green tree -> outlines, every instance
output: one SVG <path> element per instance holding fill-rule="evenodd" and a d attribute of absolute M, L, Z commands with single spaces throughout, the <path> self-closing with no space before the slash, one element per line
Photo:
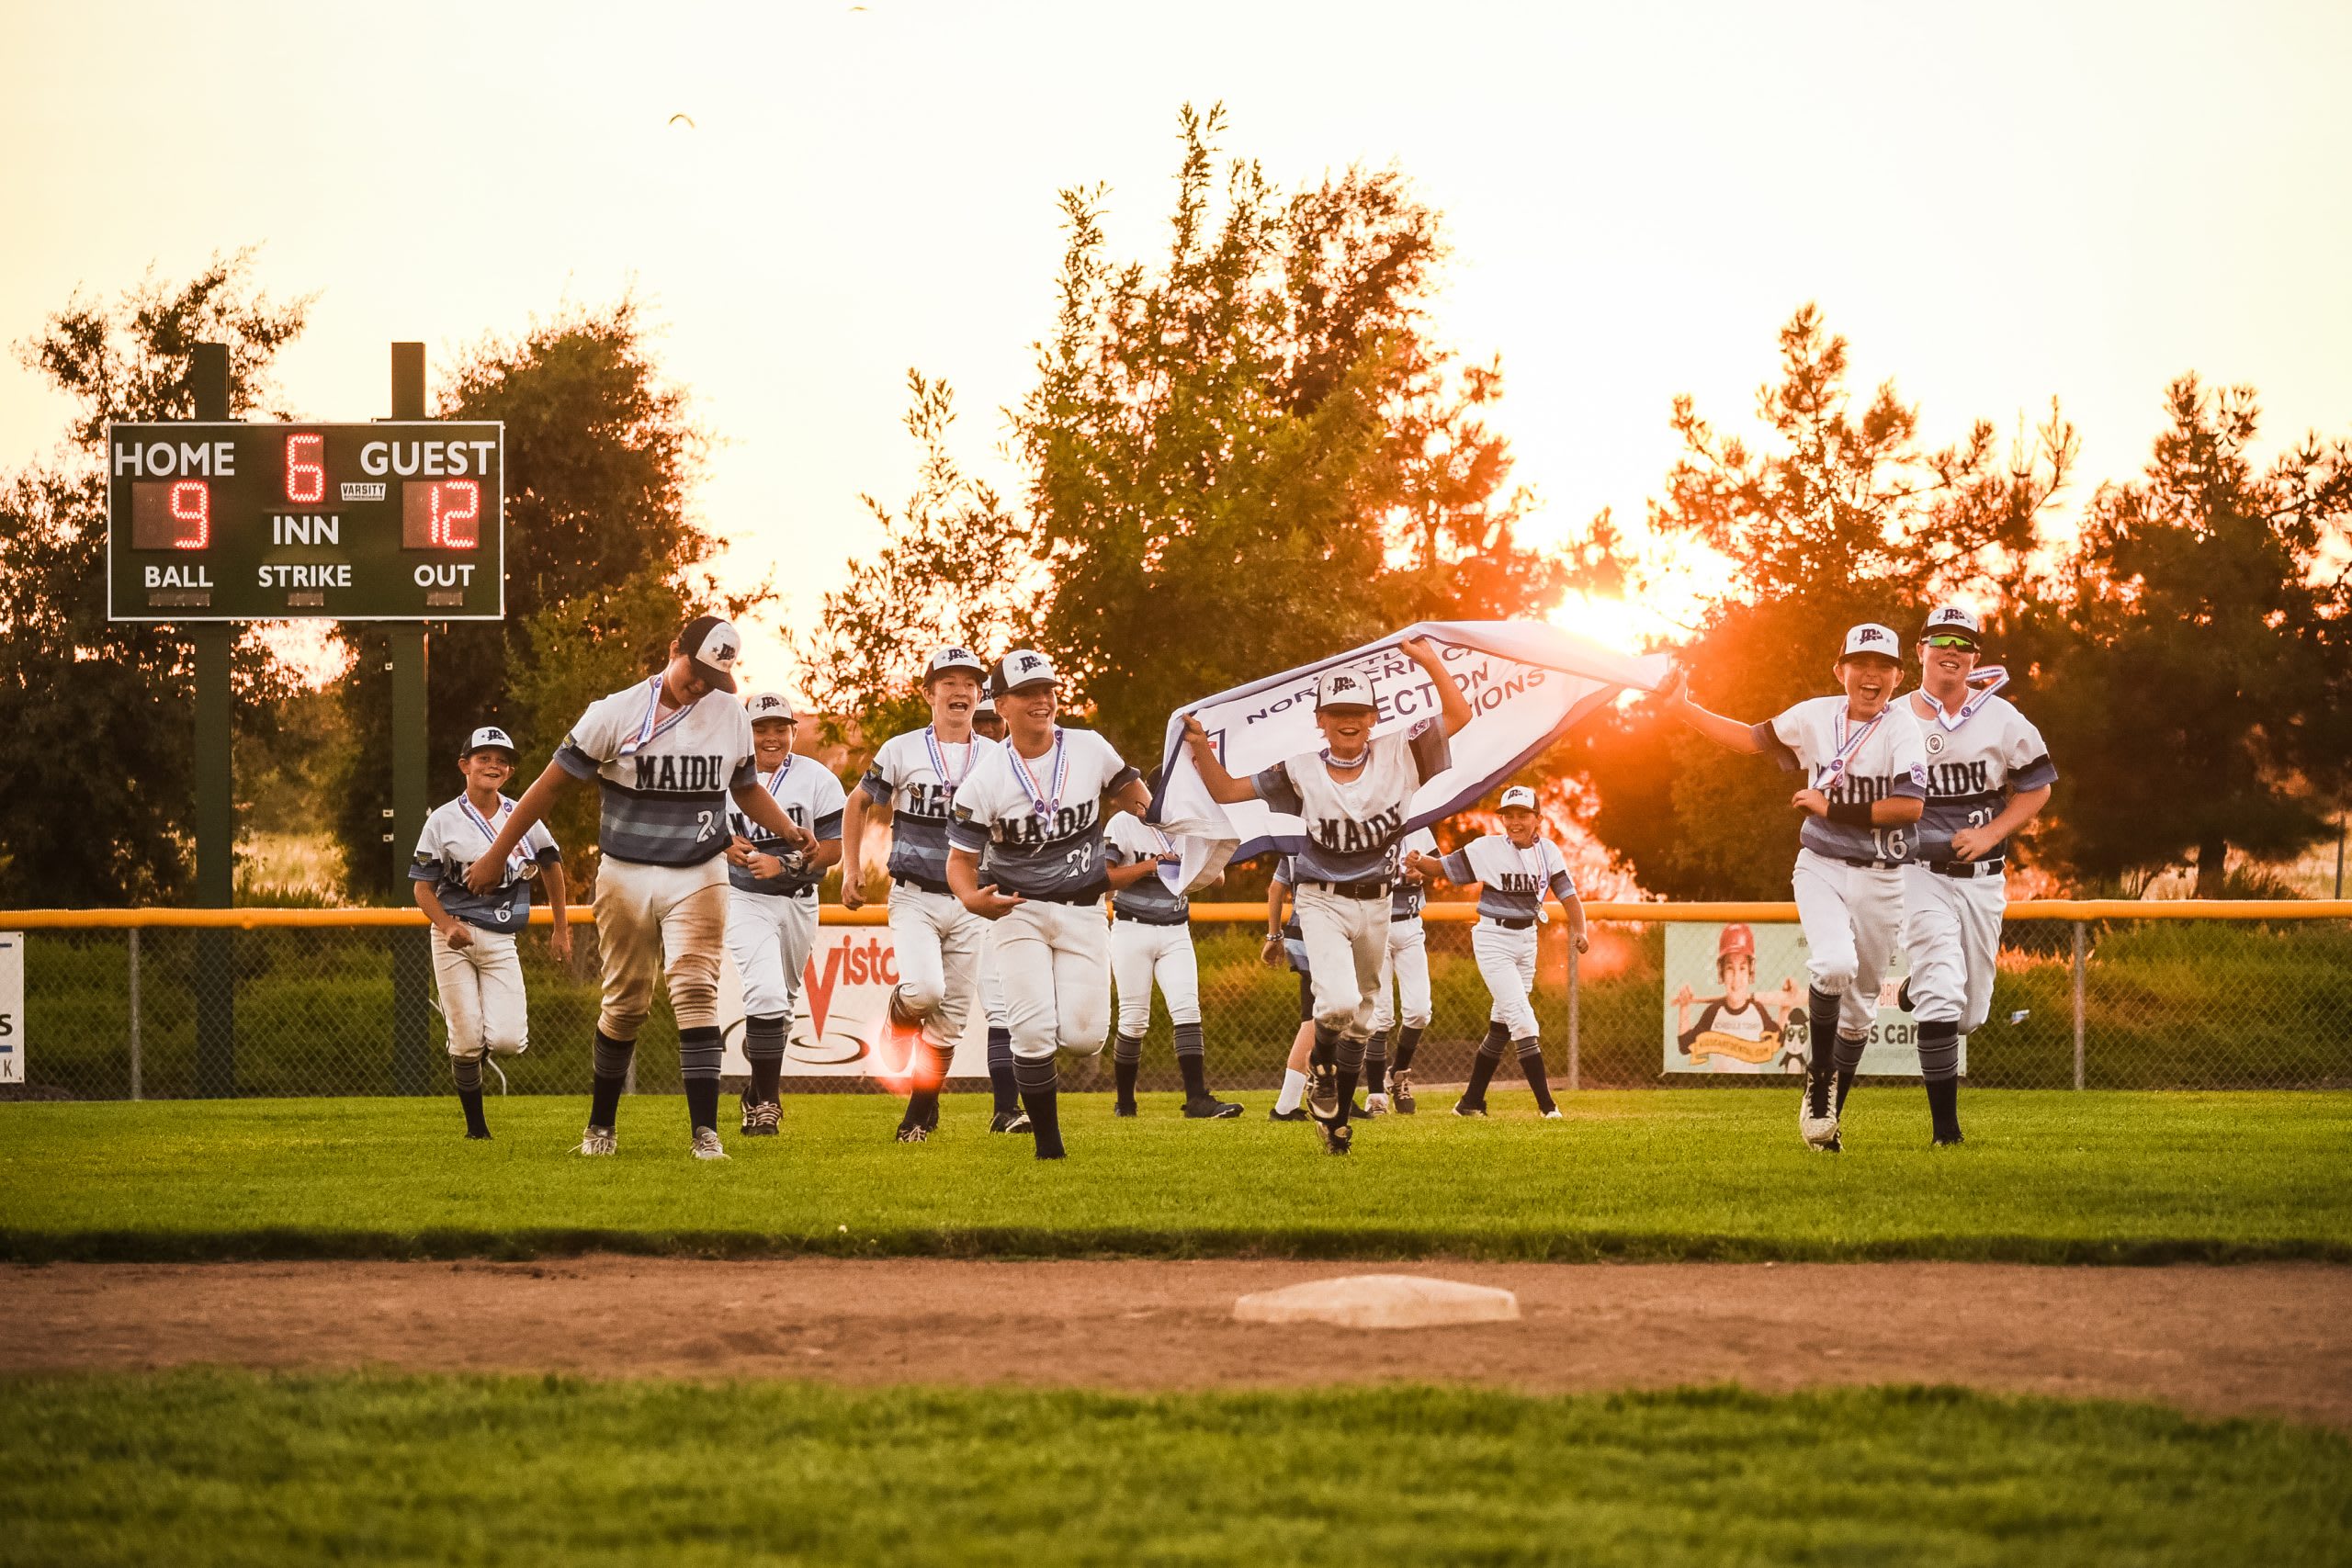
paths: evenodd
<path fill-rule="evenodd" d="M 601 307 L 575 306 L 512 340 L 488 337 L 461 362 L 435 400 L 436 418 L 503 421 L 505 427 L 506 622 L 434 625 L 428 652 L 428 755 L 435 796 L 454 792 L 452 764 L 464 735 L 484 722 L 507 727 L 533 761 L 546 757 L 579 710 L 554 712 L 521 698 L 523 688 L 545 689 L 534 668 L 542 657 L 568 657 L 582 646 L 575 637 L 543 646 L 530 632 L 544 610 L 653 580 L 684 587 L 688 571 L 710 554 L 714 542 L 695 519 L 689 499 L 708 444 L 687 412 L 684 393 L 662 381 L 647 342 L 648 329 L 633 297 Z M 344 633 L 354 658 L 340 684 L 356 746 L 335 794 L 334 825 L 355 896 L 396 897 L 395 858 L 381 838 L 390 800 L 389 640 L 383 632 L 356 626 Z"/>
<path fill-rule="evenodd" d="M 2052 846 L 2081 876 L 2101 882 L 2137 877 L 2195 855 L 2199 896 L 2220 897 L 2231 848 L 2262 860 L 2293 855 L 2334 830 L 2329 818 L 2352 773 L 2352 443 L 2311 435 L 2262 469 L 2250 456 L 2260 412 L 2253 388 L 2207 389 L 2193 373 L 2165 389 L 2166 425 L 2139 481 L 2101 486 L 2038 626 L 2055 675 L 2038 701 L 2058 762 L 2086 806 L 2056 825 Z"/>
<path fill-rule="evenodd" d="M 1647 515 L 1650 532 L 1669 545 L 1700 544 L 1722 558 L 1722 590 L 1707 599 L 1697 636 L 1678 652 L 1699 701 L 1717 710 L 1760 721 L 1802 698 L 1834 689 L 1831 668 L 1843 630 L 1861 619 L 1887 621 L 1907 637 L 1934 599 L 1956 592 L 1997 606 L 1994 625 L 2029 592 L 2040 522 L 2072 472 L 2077 441 L 2053 403 L 2048 421 L 2005 453 L 1990 422 L 1976 421 L 1960 443 L 1935 449 L 1921 443 L 1917 412 L 1886 382 L 1859 409 L 1848 390 L 1849 348 L 1807 304 L 1780 331 L 1781 378 L 1757 393 L 1768 445 L 1719 434 L 1687 396 L 1675 399 L 1671 423 L 1684 448 Z M 1797 826 L 1786 804 L 1794 786 L 1766 763 L 1728 754 L 1640 705 L 1600 718 L 1572 739 L 1566 757 L 1584 770 L 1599 803 L 1590 826 L 1649 890 L 1684 898 L 1781 897 Z M 1574 547 L 1579 586 L 1641 592 L 1645 574 L 1605 513 Z"/>
<path fill-rule="evenodd" d="M 0 903 L 106 906 L 179 897 L 192 876 L 193 660 L 183 634 L 173 627 L 107 620 L 102 432 L 107 422 L 193 418 L 192 349 L 200 341 L 230 345 L 232 414 L 268 412 L 273 357 L 301 331 L 309 299 L 274 303 L 254 285 L 252 250 L 215 257 L 194 278 L 175 287 L 149 275 L 110 304 L 75 295 L 22 350 L 24 360 L 73 400 L 74 411 L 59 454 L 0 479 Z M 238 641 L 232 668 L 235 724 L 248 735 L 266 734 L 289 678 L 251 631 Z"/>

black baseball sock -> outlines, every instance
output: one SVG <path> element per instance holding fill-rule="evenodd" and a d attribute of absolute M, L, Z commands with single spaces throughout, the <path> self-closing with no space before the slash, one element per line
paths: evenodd
<path fill-rule="evenodd" d="M 1066 1152 L 1058 1125 L 1057 1106 L 1057 1077 L 1055 1058 L 1048 1056 L 1040 1059 L 1016 1058 L 1015 1068 L 1023 1105 L 1030 1118 L 1037 1159 L 1057 1159 L 1065 1157 Z"/>
<path fill-rule="evenodd" d="M 720 1069 L 723 1057 L 723 1035 L 716 1025 L 680 1027 L 678 1046 L 681 1077 L 692 1128 L 717 1130 Z"/>
<path fill-rule="evenodd" d="M 715 1078 L 695 1078 L 684 1081 L 683 1086 L 692 1128 L 716 1130 L 718 1123 L 718 1080 Z"/>
<path fill-rule="evenodd" d="M 1808 1111 L 1817 1120 L 1831 1116 L 1837 1051 L 1837 1029 L 1841 998 L 1814 987 L 1809 990 L 1809 1018 Z"/>
<path fill-rule="evenodd" d="M 746 1020 L 744 1048 L 750 1072 L 750 1088 L 744 1098 L 751 1103 L 759 1104 L 779 1101 L 781 1067 L 786 1047 L 787 1020 L 782 1015 L 750 1018 Z"/>
<path fill-rule="evenodd" d="M 1135 1089 L 1139 1071 L 1142 1043 L 1140 1038 L 1121 1033 L 1115 1036 L 1113 1046 L 1116 1103 L 1121 1109 L 1132 1110 L 1135 1106 Z"/>
<path fill-rule="evenodd" d="M 1853 1068 L 1840 1066 L 1837 1073 L 1836 1094 L 1836 1105 L 1841 1116 L 1855 1080 L 1856 1073 Z"/>
<path fill-rule="evenodd" d="M 1009 1115 L 1018 1111 L 1020 1103 L 1009 1029 L 993 1025 L 987 1031 L 987 1059 L 993 1100 L 993 1115 Z"/>
<path fill-rule="evenodd" d="M 1939 1144 L 1957 1144 L 1963 1141 L 1957 1112 L 1958 1077 L 1926 1081 L 1925 1088 L 1930 1109 L 1933 1141 Z"/>
<path fill-rule="evenodd" d="M 483 1110 L 481 1066 L 479 1058 L 452 1058 L 452 1072 L 458 1096 L 465 1117 L 469 1136 L 486 1138 L 489 1134 Z"/>
<path fill-rule="evenodd" d="M 1836 1078 L 1835 1102 L 1840 1115 L 1859 1070 L 1859 1066 L 1869 1045 L 1868 1036 L 1858 1038 L 1840 1034 L 1837 1037 L 1834 1060 Z"/>
<path fill-rule="evenodd" d="M 1364 1085 L 1368 1095 L 1385 1094 L 1387 1066 L 1387 1038 L 1384 1035 L 1374 1035 L 1366 1044 L 1363 1069 Z"/>
<path fill-rule="evenodd" d="M 1174 1053 L 1188 1100 L 1208 1099 L 1209 1093 L 1205 1081 L 1203 1025 L 1197 1021 L 1173 1023 Z"/>
<path fill-rule="evenodd" d="M 1337 1064 L 1338 1106 L 1334 1125 L 1343 1127 L 1349 1122 L 1361 1074 L 1365 1049 L 1365 1042 L 1360 1039 L 1340 1038 L 1334 1046 Z"/>
<path fill-rule="evenodd" d="M 1508 1042 L 1507 1032 L 1499 1023 L 1490 1023 L 1487 1033 L 1481 1043 L 1474 1058 L 1469 1082 L 1463 1099 L 1464 1104 L 1482 1108 L 1489 1083 L 1501 1060 L 1503 1050 Z"/>
<path fill-rule="evenodd" d="M 1931 1022 L 1923 1021 L 1918 1025 L 1917 1044 L 1925 1088 L 1931 1112 L 1932 1136 L 1937 1144 L 1959 1143 L 1962 1136 L 1957 1112 L 1959 1051 L 1959 1025 L 1955 1020 Z"/>
<path fill-rule="evenodd" d="M 1522 1072 L 1534 1094 L 1539 1111 L 1548 1113 L 1557 1106 L 1548 1084 L 1548 1073 L 1538 1037 L 1532 1036 L 1515 1043 L 1515 1047 Z"/>
<path fill-rule="evenodd" d="M 634 1042 L 615 1041 L 598 1030 L 595 1036 L 592 1086 L 592 1105 L 588 1125 L 609 1129 L 614 1126 L 619 1099 L 623 1091 L 634 1049 Z"/>
<path fill-rule="evenodd" d="M 1400 1072 L 1410 1069 L 1423 1030 L 1419 1026 L 1400 1025 L 1393 1049 L 1393 1062 L 1395 1069 Z"/>

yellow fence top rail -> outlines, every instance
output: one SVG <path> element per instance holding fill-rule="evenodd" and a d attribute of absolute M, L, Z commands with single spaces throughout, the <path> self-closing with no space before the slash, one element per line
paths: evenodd
<path fill-rule="evenodd" d="M 414 908 L 182 909 L 149 908 L 0 910 L 0 930 L 27 931 L 195 929 L 330 929 L 423 928 L 427 922 L 423 911 Z M 2010 902 L 2005 913 L 2008 920 L 2188 920 L 2283 921 L 2352 919 L 2352 900 L 2203 900 L 2053 899 Z M 1595 902 L 1585 905 L 1589 919 L 1596 921 L 1643 923 L 1796 922 L 1793 902 Z M 1194 922 L 1255 924 L 1266 919 L 1263 902 L 1193 904 Z M 876 904 L 854 912 L 829 904 L 820 911 L 822 923 L 831 926 L 879 926 L 887 924 L 887 911 Z M 1448 901 L 1425 906 L 1425 920 L 1466 923 L 1477 918 L 1474 903 Z M 532 925 L 550 925 L 553 912 L 542 907 L 531 911 Z M 585 906 L 574 908 L 571 919 L 585 925 L 591 916 Z"/>

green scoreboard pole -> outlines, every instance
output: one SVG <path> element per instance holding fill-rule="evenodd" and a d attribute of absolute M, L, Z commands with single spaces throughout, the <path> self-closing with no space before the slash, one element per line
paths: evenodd
<path fill-rule="evenodd" d="M 424 622 L 400 622 L 390 626 L 392 784 L 393 795 L 391 849 L 396 896 L 407 891 L 406 868 L 427 816 L 427 630 Z M 392 1078 L 394 1094 L 421 1095 L 429 1092 L 429 931 L 392 931 Z M 395 342 L 391 345 L 391 417 L 395 420 L 424 420 L 424 344 Z"/>
<path fill-rule="evenodd" d="M 238 627 L 228 622 L 200 622 L 190 627 L 194 656 L 194 773 L 197 901 L 199 907 L 227 908 L 234 903 L 234 836 L 231 654 Z M 233 1097 L 236 1093 L 234 991 L 235 942 L 232 931 L 209 929 L 197 931 L 193 986 L 197 1017 L 196 1091 L 201 1097 Z M 194 346 L 192 371 L 195 418 L 199 421 L 226 421 L 231 412 L 229 348 L 222 344 L 199 344 Z"/>

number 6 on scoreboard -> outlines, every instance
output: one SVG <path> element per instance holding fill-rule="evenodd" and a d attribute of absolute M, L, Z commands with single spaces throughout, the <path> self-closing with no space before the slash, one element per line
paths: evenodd
<path fill-rule="evenodd" d="M 324 436 L 315 434 L 298 434 L 288 436 L 285 452 L 285 493 L 289 503 L 314 504 L 322 502 L 325 497 L 326 479 L 323 458 Z"/>

